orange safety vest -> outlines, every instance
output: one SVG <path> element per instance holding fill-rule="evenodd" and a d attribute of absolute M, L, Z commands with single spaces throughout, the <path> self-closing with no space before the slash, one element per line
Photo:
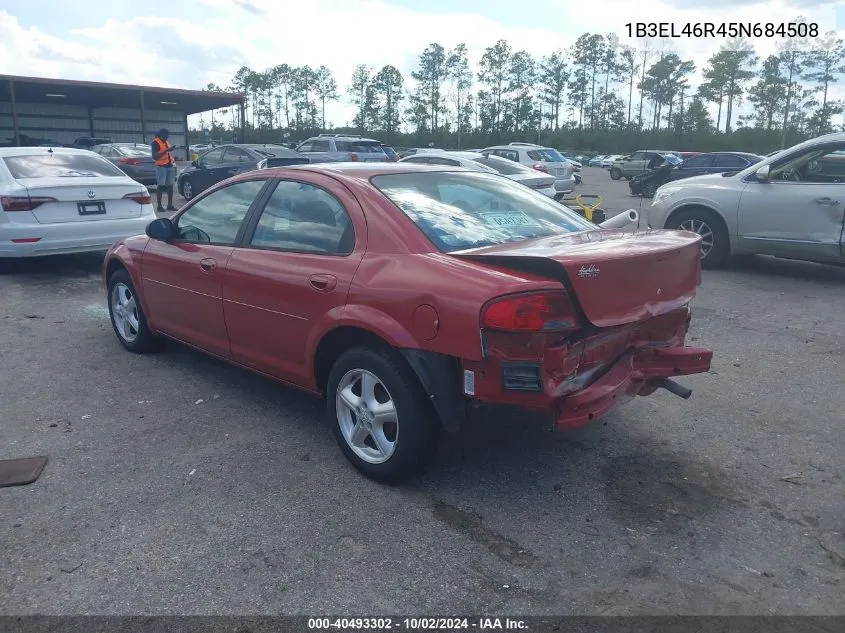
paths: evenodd
<path fill-rule="evenodd" d="M 154 162 L 158 166 L 169 166 L 175 163 L 175 161 L 171 153 L 168 153 L 163 155 L 158 159 Z M 154 139 L 158 146 L 158 152 L 160 153 L 167 149 L 171 147 L 170 143 L 164 141 L 157 137 Z"/>

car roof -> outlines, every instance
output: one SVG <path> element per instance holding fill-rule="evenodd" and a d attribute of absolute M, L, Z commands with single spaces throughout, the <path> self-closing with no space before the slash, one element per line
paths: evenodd
<path fill-rule="evenodd" d="M 467 173 L 473 173 L 472 171 L 461 167 L 433 165 L 428 165 L 399 161 L 401 162 L 388 163 L 344 162 L 311 164 L 269 168 L 265 170 L 269 176 L 279 175 L 291 171 L 303 171 L 317 173 L 327 173 L 342 178 L 364 182 L 375 176 L 393 174 L 428 172 L 448 172 L 458 170 Z"/>
<path fill-rule="evenodd" d="M 19 156 L 39 155 L 52 153 L 61 154 L 82 154 L 89 155 L 94 153 L 88 150 L 77 148 L 52 146 L 50 147 L 45 146 L 35 147 L 0 147 L 0 157 Z"/>

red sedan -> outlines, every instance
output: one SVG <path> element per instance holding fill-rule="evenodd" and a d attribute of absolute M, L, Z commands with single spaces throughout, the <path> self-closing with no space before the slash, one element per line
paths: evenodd
<path fill-rule="evenodd" d="M 559 429 L 576 428 L 600 417 L 626 398 L 664 388 L 685 398 L 691 393 L 669 377 L 709 371 L 712 351 L 683 345 L 690 321 L 689 305 L 700 282 L 700 237 L 689 232 L 656 231 L 634 234 L 600 228 L 548 198 L 499 175 L 412 164 L 349 164 L 263 169 L 222 182 L 191 201 L 172 218 L 152 221 L 145 233 L 113 245 L 103 269 L 112 324 L 121 344 L 131 352 L 150 352 L 165 336 L 312 394 L 325 396 L 332 428 L 345 455 L 362 473 L 379 480 L 396 480 L 421 468 L 433 456 L 441 428 L 456 431 L 469 405 L 476 403 L 515 405 L 549 414 Z"/>

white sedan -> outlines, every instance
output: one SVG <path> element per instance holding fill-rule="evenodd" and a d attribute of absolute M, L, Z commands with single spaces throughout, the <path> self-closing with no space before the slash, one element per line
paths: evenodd
<path fill-rule="evenodd" d="M 421 164 L 431 164 L 461 167 L 476 171 L 486 171 L 499 174 L 507 178 L 521 183 L 551 198 L 559 197 L 563 193 L 555 191 L 555 177 L 507 159 L 492 155 L 486 156 L 479 153 L 464 151 L 431 150 L 422 155 L 417 154 L 403 158 L 398 162 L 405 162 Z"/>
<path fill-rule="evenodd" d="M 22 147 L 0 148 L 0 258 L 11 258 L 104 251 L 120 240 L 130 236 L 144 233 L 146 227 L 156 216 L 148 190 L 125 174 L 109 161 L 90 151 L 72 148 Z"/>

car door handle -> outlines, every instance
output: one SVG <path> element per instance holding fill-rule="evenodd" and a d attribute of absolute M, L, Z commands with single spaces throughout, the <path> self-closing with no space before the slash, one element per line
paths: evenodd
<path fill-rule="evenodd" d="M 207 272 L 211 272 L 215 270 L 217 265 L 215 260 L 211 258 L 205 258 L 200 261 L 200 266 L 203 271 Z"/>
<path fill-rule="evenodd" d="M 821 197 L 823 198 L 818 198 L 814 200 L 815 203 L 826 206 L 835 206 L 839 204 L 839 201 L 832 199 L 828 197 Z"/>
<path fill-rule="evenodd" d="M 317 290 L 327 292 L 333 290 L 337 283 L 336 277 L 326 274 L 316 274 L 311 276 L 309 280 L 312 287 Z"/>

